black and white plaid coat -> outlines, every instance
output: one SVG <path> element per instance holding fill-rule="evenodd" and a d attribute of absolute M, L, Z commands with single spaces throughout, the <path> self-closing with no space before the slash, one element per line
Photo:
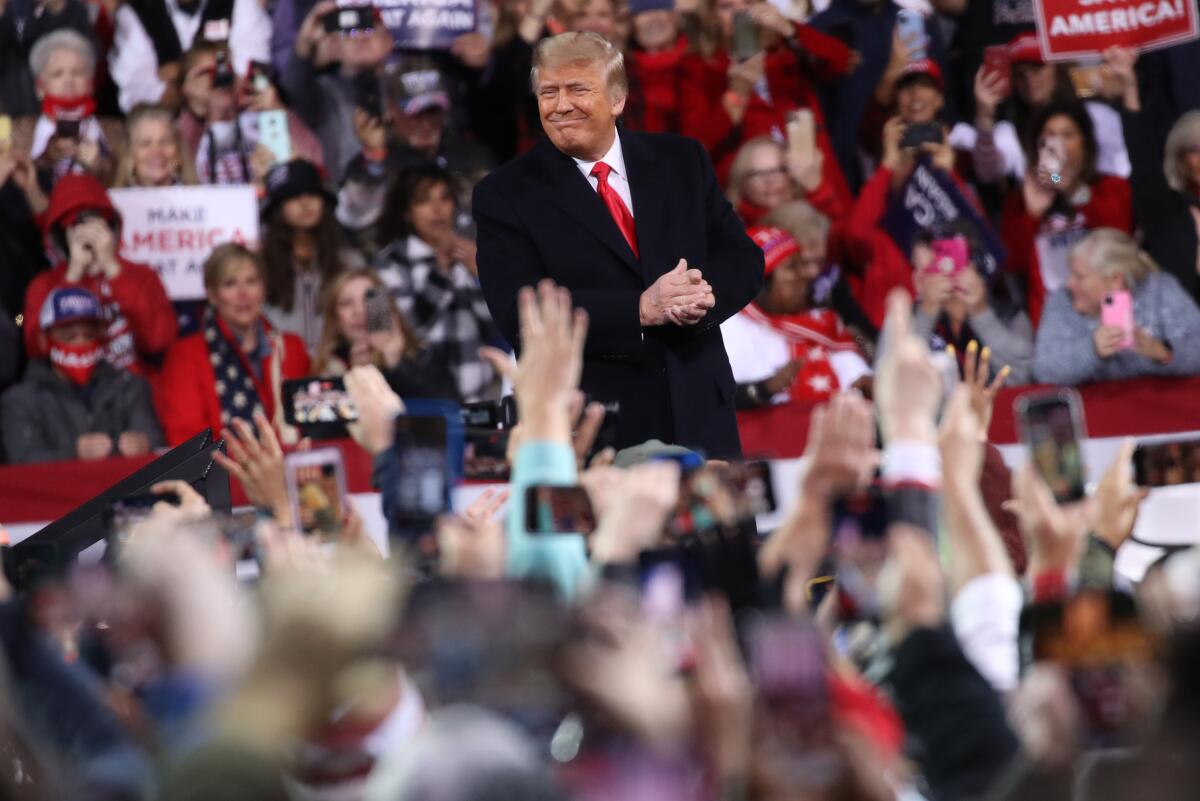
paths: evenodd
<path fill-rule="evenodd" d="M 439 268 L 432 248 L 421 239 L 411 236 L 391 243 L 380 251 L 373 265 L 395 300 L 399 309 L 415 327 L 425 343 L 446 354 L 451 372 L 455 377 L 461 401 L 467 402 L 497 397 L 498 381 L 490 365 L 478 356 L 478 348 L 495 338 L 495 328 L 478 282 L 465 265 L 455 262 L 447 272 Z"/>

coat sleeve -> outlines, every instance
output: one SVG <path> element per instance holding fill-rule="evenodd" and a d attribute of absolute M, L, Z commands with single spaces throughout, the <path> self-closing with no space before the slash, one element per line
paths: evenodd
<path fill-rule="evenodd" d="M 173 446 L 183 443 L 189 438 L 209 426 L 210 422 L 205 412 L 205 401 L 215 393 L 215 388 L 205 380 L 206 373 L 189 355 L 190 343 L 185 340 L 177 343 L 167 351 L 157 386 L 156 406 L 167 444 Z"/>
<path fill-rule="evenodd" d="M 1161 273 L 1158 278 L 1162 288 L 1159 309 L 1163 337 L 1173 350 L 1173 360 L 1162 369 L 1165 373 L 1173 375 L 1200 375 L 1200 349 L 1195 344 L 1200 341 L 1200 310 L 1171 274 Z"/>
<path fill-rule="evenodd" d="M 113 297 L 128 320 L 138 353 L 144 357 L 163 354 L 176 337 L 177 323 L 173 307 L 157 274 L 149 267 L 125 263 L 120 273 L 111 282 Z"/>
<path fill-rule="evenodd" d="M 1093 379 L 1101 369 L 1102 363 L 1096 352 L 1092 332 L 1085 319 L 1072 308 L 1066 290 L 1058 290 L 1048 298 L 1036 338 L 1033 365 L 1033 377 L 1038 382 L 1074 386 Z"/>
<path fill-rule="evenodd" d="M 745 228 L 720 188 L 709 156 L 699 144 L 694 143 L 695 156 L 701 176 L 705 201 L 705 233 L 707 244 L 707 263 L 697 266 L 712 288 L 716 304 L 697 325 L 680 328 L 667 326 L 675 336 L 695 336 L 706 332 L 719 325 L 741 310 L 757 296 L 764 284 L 764 257 L 762 251 L 745 232 Z"/>
<path fill-rule="evenodd" d="M 48 271 L 37 276 L 30 284 L 26 292 L 22 329 L 26 354 L 31 359 L 46 357 L 47 353 L 42 350 L 39 336 L 40 332 L 39 313 L 46 298 L 58 283 L 53 271 Z"/>
<path fill-rule="evenodd" d="M 1000 319 L 990 307 L 970 318 L 971 326 L 981 340 L 991 351 L 991 363 L 1000 367 L 1007 365 L 1011 370 L 1008 382 L 1011 386 L 1030 383 L 1033 352 L 1033 339 L 1032 326 L 1027 315 L 1021 312 L 1007 322 Z"/>
<path fill-rule="evenodd" d="M 122 431 L 132 431 L 147 434 L 152 450 L 165 444 L 162 430 L 155 412 L 151 390 L 149 383 L 141 377 L 128 374 L 129 381 L 125 396 L 128 405 Z"/>
<path fill-rule="evenodd" d="M 496 325 L 508 343 L 519 349 L 519 330 L 516 298 L 521 287 L 534 286 L 547 275 L 541 268 L 541 259 L 527 229 L 514 210 L 514 204 L 504 197 L 492 181 L 485 179 L 476 186 L 473 197 L 473 213 L 477 228 L 479 278 L 486 302 Z M 586 310 L 590 318 L 586 352 L 590 356 L 628 357 L 639 354 L 642 344 L 639 310 L 640 292 L 629 290 L 590 290 L 571 293 L 573 304 Z"/>
<path fill-rule="evenodd" d="M 0 429 L 3 435 L 3 443 L 8 463 L 23 464 L 70 459 L 75 457 L 74 450 L 65 451 L 43 436 L 43 427 L 39 422 L 44 418 L 46 410 L 39 405 L 37 396 L 28 385 L 18 384 L 7 391 L 0 400 Z"/>

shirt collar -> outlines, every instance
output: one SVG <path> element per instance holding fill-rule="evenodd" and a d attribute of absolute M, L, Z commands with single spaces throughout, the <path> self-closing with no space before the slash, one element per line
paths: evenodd
<path fill-rule="evenodd" d="M 607 152 L 599 161 L 603 161 L 611 167 L 614 173 L 628 181 L 620 138 L 619 131 L 614 137 L 613 144 Z M 586 175 L 590 175 L 592 168 L 598 161 L 586 161 L 574 158 L 574 162 Z"/>

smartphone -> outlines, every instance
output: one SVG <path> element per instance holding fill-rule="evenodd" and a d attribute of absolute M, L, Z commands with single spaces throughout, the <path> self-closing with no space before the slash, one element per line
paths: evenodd
<path fill-rule="evenodd" d="M 1200 439 L 1192 439 L 1137 445 L 1132 458 L 1136 485 L 1144 487 L 1154 487 L 1171 486 L 1190 483 L 1200 483 Z"/>
<path fill-rule="evenodd" d="M 762 49 L 760 31 L 747 11 L 739 11 L 735 13 L 733 22 L 732 55 L 736 61 L 744 61 L 758 54 Z"/>
<path fill-rule="evenodd" d="M 1123 333 L 1120 348 L 1124 350 L 1132 349 L 1134 345 L 1134 326 L 1135 328 L 1133 301 L 1131 294 L 1124 290 L 1106 292 L 1102 301 L 1101 314 L 1101 323 L 1105 326 L 1115 326 L 1121 328 Z"/>
<path fill-rule="evenodd" d="M 788 147 L 790 153 L 805 163 L 811 162 L 814 155 L 816 144 L 815 118 L 811 109 L 797 109 L 789 114 L 786 126 Z"/>
<path fill-rule="evenodd" d="M 944 140 L 944 131 L 941 124 L 936 122 L 917 123 L 906 126 L 898 145 L 903 149 L 915 149 L 926 143 L 941 144 Z"/>
<path fill-rule="evenodd" d="M 775 509 L 775 498 L 769 465 L 764 462 L 691 465 L 689 461 L 683 461 L 679 497 L 676 508 L 666 525 L 667 534 L 674 538 L 684 538 L 715 530 L 732 527 Z"/>
<path fill-rule="evenodd" d="M 340 7 L 326 14 L 323 20 L 324 29 L 328 33 L 339 33 L 351 34 L 374 29 L 374 11 L 371 5 L 360 5 L 358 6 L 346 6 Z"/>
<path fill-rule="evenodd" d="M 527 533 L 536 534 L 575 533 L 587 535 L 596 529 L 596 520 L 589 496 L 582 486 L 534 485 L 526 488 L 525 525 Z"/>
<path fill-rule="evenodd" d="M 393 313 L 394 305 L 390 294 L 384 289 L 373 287 L 367 290 L 364 301 L 366 317 L 366 325 L 368 334 L 390 331 L 393 326 Z"/>
<path fill-rule="evenodd" d="M 854 50 L 856 39 L 855 28 L 853 22 L 847 20 L 832 24 L 829 31 L 830 35 L 839 40 L 849 48 Z"/>
<path fill-rule="evenodd" d="M 347 436 L 346 423 L 358 420 L 357 407 L 345 387 L 342 377 L 310 377 L 283 381 L 281 394 L 284 404 L 284 416 L 287 423 L 298 428 L 304 435 L 317 439 L 339 438 Z"/>
<path fill-rule="evenodd" d="M 305 535 L 332 537 L 339 533 L 348 510 L 345 471 L 340 450 L 333 447 L 289 454 L 284 458 L 285 478 L 294 525 Z"/>
<path fill-rule="evenodd" d="M 877 589 L 877 578 L 887 559 L 886 533 L 889 521 L 885 497 L 880 485 L 874 484 L 862 492 L 835 500 L 831 510 L 831 551 L 833 559 L 832 571 L 837 589 L 838 617 L 845 622 L 878 620 L 881 615 Z"/>
<path fill-rule="evenodd" d="M 983 67 L 986 73 L 999 77 L 1002 81 L 1002 97 L 1007 98 L 1011 91 L 1011 56 L 1007 45 L 994 45 L 985 48 L 983 52 Z"/>
<path fill-rule="evenodd" d="M 265 148 L 271 152 L 275 163 L 287 162 L 292 158 L 289 125 L 286 111 L 279 109 L 260 112 L 258 116 L 259 141 Z"/>
<path fill-rule="evenodd" d="M 1048 136 L 1043 141 L 1039 149 L 1038 170 L 1047 176 L 1050 182 L 1056 185 L 1062 182 L 1063 178 L 1062 173 L 1065 165 L 1064 150 L 1061 139 L 1055 136 Z"/>
<path fill-rule="evenodd" d="M 933 260 L 923 271 L 928 274 L 940 274 L 953 278 L 960 274 L 968 265 L 970 260 L 969 249 L 965 238 L 960 236 L 935 240 L 930 244 L 933 252 Z"/>
<path fill-rule="evenodd" d="M 4 153 L 11 149 L 12 141 L 12 119 L 10 115 L 6 114 L 0 114 L 0 153 Z"/>
<path fill-rule="evenodd" d="M 910 62 L 924 60 L 927 56 L 927 39 L 924 16 L 919 12 L 906 9 L 900 9 L 897 14 L 897 28 L 900 38 L 908 46 Z"/>
<path fill-rule="evenodd" d="M 235 74 L 232 66 L 229 61 L 229 52 L 224 48 L 218 48 L 215 53 L 215 59 L 216 61 L 213 74 L 212 85 L 213 89 L 222 88 L 229 88 L 233 86 L 235 82 Z"/>
<path fill-rule="evenodd" d="M 1086 435 L 1083 407 L 1078 394 L 1074 389 L 1064 388 L 1053 391 L 1028 394 L 1017 398 L 1014 407 L 1021 438 L 1028 448 L 1034 465 L 1060 503 L 1077 501 L 1085 498 L 1085 470 L 1082 448 Z"/>
<path fill-rule="evenodd" d="M 55 136 L 61 138 L 76 139 L 80 136 L 81 122 L 80 118 L 68 118 L 58 117 L 55 122 Z"/>
<path fill-rule="evenodd" d="M 1155 638 L 1142 624 L 1133 598 L 1125 593 L 1085 591 L 1063 602 L 1037 604 L 1027 608 L 1022 617 L 1022 638 L 1030 640 L 1034 661 L 1055 663 L 1066 671 L 1071 689 L 1083 714 L 1083 745 L 1089 748 L 1108 748 L 1132 745 L 1145 714 L 1142 678 L 1148 666 L 1154 661 L 1158 648 Z"/>
<path fill-rule="evenodd" d="M 779 759 L 792 763 L 801 774 L 815 775 L 818 770 L 814 761 L 831 758 L 834 730 L 828 686 L 829 665 L 823 636 L 810 619 L 756 614 L 747 621 L 747 657 L 751 675 L 761 706 L 762 734 L 761 747 Z"/>
<path fill-rule="evenodd" d="M 254 93 L 259 93 L 271 88 L 271 69 L 270 65 L 263 62 L 253 60 L 249 62 L 246 75 L 246 83 Z"/>
<path fill-rule="evenodd" d="M 431 531 L 436 517 L 451 507 L 451 490 L 463 475 L 464 439 L 461 410 L 454 402 L 424 399 L 410 399 L 406 404 L 405 413 L 397 416 L 394 422 L 393 452 L 396 462 L 394 497 L 396 501 L 394 519 L 389 521 L 396 536 L 406 541 L 418 541 Z"/>
<path fill-rule="evenodd" d="M 1104 83 L 1102 65 L 1095 64 L 1077 65 L 1069 68 L 1068 73 L 1076 97 L 1082 100 L 1093 98 L 1101 93 Z"/>

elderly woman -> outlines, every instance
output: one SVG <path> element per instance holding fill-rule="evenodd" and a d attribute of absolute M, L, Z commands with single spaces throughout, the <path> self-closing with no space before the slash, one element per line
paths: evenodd
<path fill-rule="evenodd" d="M 166 353 L 155 402 L 169 445 L 178 445 L 207 427 L 216 431 L 229 426 L 235 417 L 251 422 L 255 413 L 261 413 L 279 429 L 282 421 L 281 382 L 309 375 L 309 358 L 302 341 L 293 334 L 275 332 L 262 311 L 266 294 L 266 269 L 260 256 L 241 245 L 229 242 L 214 249 L 204 265 L 204 281 L 208 302 L 201 331 L 177 341 Z"/>
<path fill-rule="evenodd" d="M 804 199 L 829 216 L 837 218 L 847 210 L 848 204 L 842 203 L 840 196 L 822 181 L 823 153 L 818 149 L 814 151 L 814 158 L 806 164 L 789 153 L 786 149 L 772 138 L 764 136 L 750 140 L 739 149 L 730 169 L 727 198 L 747 227 L 760 225 L 763 217 L 776 208 L 793 200 Z"/>
<path fill-rule="evenodd" d="M 89 172 L 107 183 L 113 167 L 108 142 L 120 140 L 119 123 L 103 124 L 95 115 L 95 101 L 93 95 L 95 56 L 92 44 L 75 30 L 61 29 L 39 39 L 30 52 L 29 61 L 42 111 L 39 117 L 21 119 L 14 130 L 14 147 L 20 152 L 28 152 L 37 167 L 41 184 L 48 191 L 59 178 L 70 172 Z"/>
<path fill-rule="evenodd" d="M 125 146 L 118 160 L 113 184 L 113 188 L 132 187 L 152 188 L 185 185 L 194 185 L 198 183 L 192 159 L 174 122 L 174 114 L 164 107 L 152 104 L 137 104 L 128 115 Z"/>
<path fill-rule="evenodd" d="M 1172 276 L 1159 271 L 1153 260 L 1127 235 L 1114 229 L 1098 229 L 1076 244 L 1070 254 L 1070 275 L 1066 288 L 1050 295 L 1037 336 L 1034 358 L 1034 378 L 1040 382 L 1074 385 L 1090 381 L 1122 379 L 1146 375 L 1191 375 L 1200 373 L 1200 350 L 1194 346 L 1200 339 L 1200 310 Z M 1132 346 L 1123 345 L 1124 331 L 1120 325 L 1105 325 L 1100 318 L 1108 293 L 1127 292 L 1132 296 L 1134 327 Z"/>
<path fill-rule="evenodd" d="M 747 232 L 764 251 L 766 281 L 757 299 L 720 326 L 736 385 L 735 404 L 740 408 L 751 408 L 794 400 L 816 402 L 840 390 L 869 384 L 871 370 L 861 355 L 855 341 L 835 311 L 812 304 L 813 285 L 824 265 L 823 254 L 808 254 L 790 234 L 779 228 L 752 228 Z"/>
<path fill-rule="evenodd" d="M 1115 49 L 1107 54 L 1107 61 L 1120 82 L 1123 93 L 1125 138 L 1129 144 L 1132 167 L 1133 206 L 1146 250 L 1164 269 L 1173 275 L 1196 302 L 1200 304 L 1200 110 L 1191 110 L 1179 117 L 1171 128 L 1163 145 L 1156 123 L 1159 118 L 1152 110 L 1144 111 L 1134 70 L 1135 52 Z"/>

